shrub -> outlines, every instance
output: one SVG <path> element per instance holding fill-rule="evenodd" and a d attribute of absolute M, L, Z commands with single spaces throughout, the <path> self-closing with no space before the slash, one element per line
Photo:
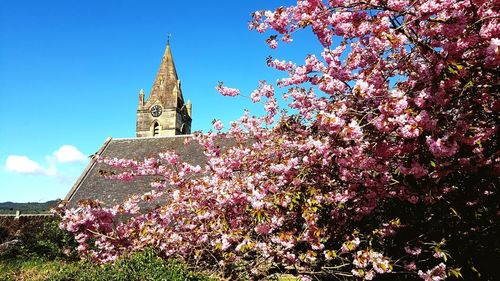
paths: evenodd
<path fill-rule="evenodd" d="M 77 266 L 66 266 L 61 271 L 50 278 L 50 280 L 73 280 L 84 281 L 105 280 L 109 281 L 130 280 L 152 280 L 170 280 L 174 281 L 203 280 L 211 280 L 205 275 L 189 271 L 185 265 L 173 260 L 165 260 L 159 257 L 157 253 L 151 250 L 146 250 L 143 252 L 135 253 L 128 257 L 123 257 L 119 259 L 114 263 L 110 264 L 98 265 L 88 262 L 82 262 Z"/>
<path fill-rule="evenodd" d="M 18 219 L 8 218 L 2 218 L 0 225 L 0 230 L 1 236 L 0 243 L 4 243 L 13 240 L 19 240 L 19 242 L 0 254 L 0 257 L 13 259 L 21 257 L 28 258 L 41 258 L 46 260 L 57 259 L 76 259 L 75 251 L 76 243 L 73 236 L 70 233 L 59 228 L 60 219 L 56 217 L 22 217 Z"/>

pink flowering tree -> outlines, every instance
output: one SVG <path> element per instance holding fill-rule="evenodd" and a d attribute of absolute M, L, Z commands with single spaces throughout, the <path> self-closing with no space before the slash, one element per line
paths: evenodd
<path fill-rule="evenodd" d="M 121 255 L 151 247 L 156 249 L 165 257 L 174 257 L 203 269 L 217 268 L 229 276 L 259 278 L 275 273 L 289 272 L 304 277 L 332 278 L 341 276 L 367 280 L 375 278 L 414 278 L 426 280 L 442 280 L 463 275 L 468 279 L 493 278 L 499 270 L 488 266 L 489 262 L 499 262 L 498 199 L 498 178 L 500 171 L 498 140 L 500 45 L 500 5 L 497 1 L 421 0 L 333 0 L 329 1 L 303 0 L 292 6 L 253 13 L 249 29 L 273 33 L 266 41 L 272 49 L 280 42 L 291 43 L 296 32 L 313 32 L 323 47 L 300 63 L 268 58 L 267 65 L 285 73 L 275 85 L 262 80 L 250 97 L 254 103 L 263 103 L 264 116 L 252 116 L 249 112 L 225 127 L 220 120 L 213 120 L 215 132 L 192 137 L 203 146 L 207 161 L 203 167 L 182 163 L 174 152 L 161 152 L 156 159 L 133 160 L 99 159 L 119 171 L 110 180 L 128 180 L 149 175 L 162 176 L 163 182 L 152 182 L 152 192 L 131 198 L 122 204 L 107 208 L 95 201 L 81 202 L 80 208 L 59 210 L 64 219 L 60 226 L 76 234 L 81 256 L 107 263 Z M 240 91 L 220 83 L 216 88 L 224 96 L 240 96 Z M 154 211 L 142 212 L 140 204 L 166 198 Z M 235 145 L 222 151 L 217 143 L 222 138 L 229 138 Z M 277 104 L 282 99 L 297 114 L 291 114 Z"/>

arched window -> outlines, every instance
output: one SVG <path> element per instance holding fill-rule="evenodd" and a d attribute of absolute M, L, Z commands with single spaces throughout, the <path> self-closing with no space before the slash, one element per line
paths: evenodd
<path fill-rule="evenodd" d="M 153 125 L 153 136 L 155 136 L 159 135 L 160 130 L 160 126 L 159 126 L 158 122 L 155 121 Z"/>

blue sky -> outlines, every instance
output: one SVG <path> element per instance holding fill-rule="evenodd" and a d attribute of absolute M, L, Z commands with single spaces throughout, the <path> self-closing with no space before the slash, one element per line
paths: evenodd
<path fill-rule="evenodd" d="M 265 42 L 266 36 L 249 30 L 247 26 L 252 11 L 286 5 L 293 1 L 246 0 L 240 1 L 85 1 L 67 0 L 33 1 L 3 0 L 0 7 L 0 201 L 39 202 L 64 197 L 88 162 L 88 156 L 96 151 L 107 137 L 134 137 L 138 92 L 142 88 L 149 93 L 163 54 L 168 33 L 172 34 L 171 47 L 178 74 L 181 80 L 184 98 L 193 102 L 193 130 L 209 131 L 213 118 L 221 119 L 225 124 L 239 117 L 245 108 L 257 113 L 260 109 L 247 99 L 222 97 L 214 89 L 218 81 L 224 81 L 227 86 L 240 88 L 243 93 L 249 95 L 261 79 L 274 83 L 282 74 L 267 67 L 264 60 L 268 56 L 301 62 L 308 52 L 321 52 L 321 46 L 308 35 L 301 35 L 289 46 L 281 44 L 277 50 L 270 50 Z"/>

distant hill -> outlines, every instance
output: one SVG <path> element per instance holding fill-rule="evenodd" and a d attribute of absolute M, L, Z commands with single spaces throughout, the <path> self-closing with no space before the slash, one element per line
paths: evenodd
<path fill-rule="evenodd" d="M 35 202 L 23 203 L 6 202 L 0 203 L 0 214 L 7 214 L 14 213 L 18 210 L 24 213 L 44 213 L 49 212 L 50 208 L 54 207 L 58 204 L 60 200 L 59 199 L 53 200 L 42 203 Z"/>

